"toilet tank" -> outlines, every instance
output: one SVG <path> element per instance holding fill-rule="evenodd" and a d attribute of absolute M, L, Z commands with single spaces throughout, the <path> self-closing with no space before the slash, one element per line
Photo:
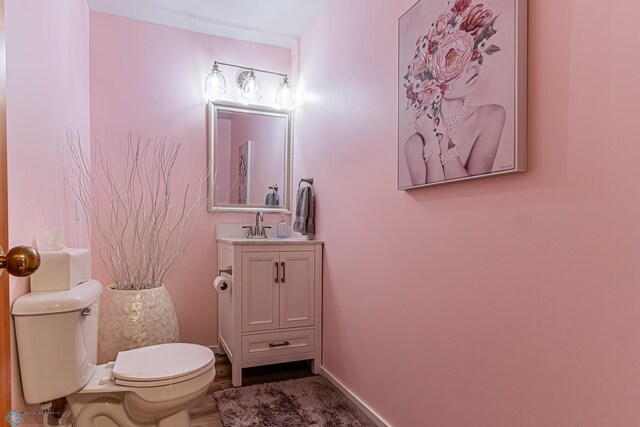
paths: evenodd
<path fill-rule="evenodd" d="M 84 387 L 91 377 L 96 367 L 99 306 L 99 299 L 102 292 L 102 285 L 95 279 L 80 284 L 67 291 L 51 291 L 33 292 L 19 297 L 14 303 L 12 309 L 14 320 L 22 386 L 26 402 L 33 404 L 49 401 L 72 394 Z"/>

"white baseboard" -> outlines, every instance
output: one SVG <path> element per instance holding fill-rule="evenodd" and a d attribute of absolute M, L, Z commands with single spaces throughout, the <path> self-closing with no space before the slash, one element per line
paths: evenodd
<path fill-rule="evenodd" d="M 320 368 L 320 374 L 327 379 L 347 397 L 352 402 L 372 421 L 379 427 L 391 427 L 391 425 L 365 403 L 356 395 L 343 384 L 331 373 L 322 366 Z"/>
<path fill-rule="evenodd" d="M 214 353 L 215 354 L 220 354 L 220 350 L 218 345 L 214 345 L 212 346 L 208 346 L 208 348 L 210 348 Z"/>

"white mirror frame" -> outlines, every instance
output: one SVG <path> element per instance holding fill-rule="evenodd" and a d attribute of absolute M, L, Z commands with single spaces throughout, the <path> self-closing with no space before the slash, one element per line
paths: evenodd
<path fill-rule="evenodd" d="M 292 185 L 291 181 L 292 159 L 293 121 L 293 111 L 283 110 L 265 106 L 247 105 L 231 102 L 216 101 L 210 100 L 208 104 L 208 165 L 210 172 L 208 190 L 209 199 L 208 212 L 217 212 L 221 211 L 232 212 L 255 212 L 260 211 L 266 213 L 291 213 Z M 218 204 L 215 181 L 216 172 L 215 165 L 215 149 L 218 142 L 217 124 L 219 111 L 280 117 L 286 120 L 285 128 L 286 132 L 284 143 L 285 160 L 284 175 L 284 191 L 282 195 L 284 206 L 276 207 L 261 205 Z"/>

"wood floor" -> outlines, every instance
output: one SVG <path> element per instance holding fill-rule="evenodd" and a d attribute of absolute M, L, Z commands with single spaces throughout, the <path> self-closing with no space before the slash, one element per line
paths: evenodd
<path fill-rule="evenodd" d="M 223 355 L 216 355 L 216 377 L 208 392 L 196 405 L 190 413 L 191 417 L 192 427 L 222 427 L 216 403 L 213 397 L 213 393 L 217 391 L 227 389 L 232 387 L 231 380 L 231 365 L 227 357 Z M 302 361 L 282 364 L 243 369 L 243 386 L 280 381 L 305 377 L 313 375 L 310 366 L 307 362 Z"/>

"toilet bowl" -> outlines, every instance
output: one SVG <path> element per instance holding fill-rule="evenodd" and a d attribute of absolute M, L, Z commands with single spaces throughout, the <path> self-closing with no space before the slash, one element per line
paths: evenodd
<path fill-rule="evenodd" d="M 114 362 L 97 365 L 97 317 L 102 284 L 93 280 L 79 285 L 68 291 L 34 292 L 18 298 L 11 309 L 14 318 L 24 396 L 27 403 L 37 404 L 66 396 L 78 427 L 188 427 L 190 423 L 188 411 L 207 391 L 215 377 L 215 361 L 213 353 L 209 348 L 195 344 L 177 343 L 162 344 L 120 352 Z"/>
<path fill-rule="evenodd" d="M 161 427 L 168 426 L 189 426 L 188 411 L 207 391 L 215 376 L 215 370 L 213 353 L 208 348 L 197 345 L 180 343 L 158 345 L 119 353 L 115 363 L 99 365 L 89 381 L 81 390 L 67 397 L 78 426 L 97 427 L 152 425 Z"/>

